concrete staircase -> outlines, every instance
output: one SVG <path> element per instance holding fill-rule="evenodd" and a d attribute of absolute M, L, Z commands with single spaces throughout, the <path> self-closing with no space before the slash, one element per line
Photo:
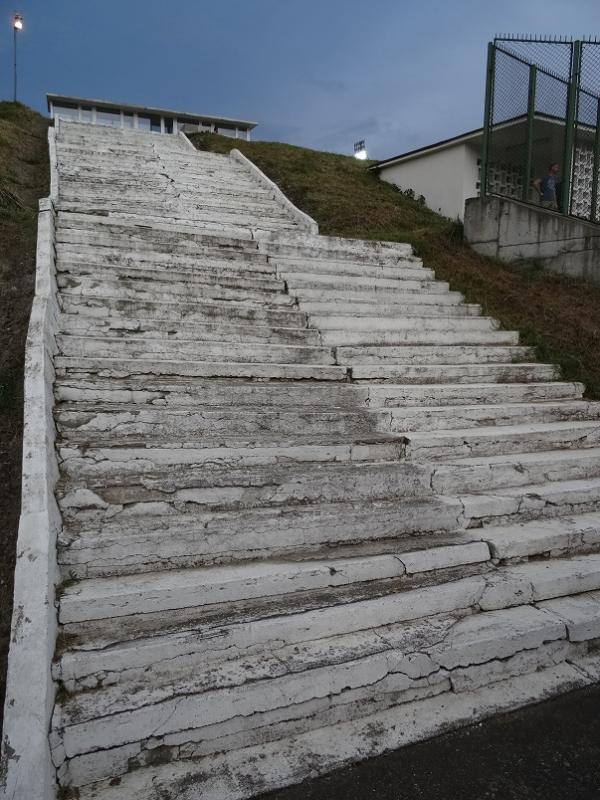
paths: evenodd
<path fill-rule="evenodd" d="M 57 139 L 60 182 L 57 228 L 60 329 L 55 388 L 60 476 L 57 493 L 61 510 L 59 635 L 52 675 L 58 686 L 50 739 L 62 796 L 93 800 L 238 800 L 599 679 L 600 599 L 600 404 L 582 400 L 582 385 L 563 382 L 554 366 L 536 363 L 527 347 L 434 276 L 405 245 L 313 236 L 248 168 L 231 157 L 193 151 L 185 138 L 62 123 Z"/>

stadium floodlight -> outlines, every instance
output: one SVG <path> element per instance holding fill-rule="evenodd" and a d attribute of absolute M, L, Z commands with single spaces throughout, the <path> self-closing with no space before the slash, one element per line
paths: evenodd
<path fill-rule="evenodd" d="M 367 152 L 366 147 L 365 140 L 360 140 L 354 144 L 354 157 L 360 160 L 367 160 Z"/>
<path fill-rule="evenodd" d="M 23 30 L 23 20 L 22 15 L 15 13 L 13 17 L 13 33 L 14 55 L 14 86 L 13 99 L 16 104 L 17 101 L 17 33 Z"/>

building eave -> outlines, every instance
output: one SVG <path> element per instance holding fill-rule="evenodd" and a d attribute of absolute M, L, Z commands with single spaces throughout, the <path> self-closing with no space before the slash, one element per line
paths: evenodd
<path fill-rule="evenodd" d="M 251 121 L 231 118 L 218 115 L 184 112 L 163 108 L 122 103 L 96 99 L 70 96 L 52 93 L 46 95 L 49 112 L 51 104 L 59 104 L 63 102 L 78 105 L 92 106 L 102 109 L 116 109 L 150 115 L 176 118 L 182 121 L 195 121 L 202 119 L 212 122 L 251 130 L 255 128 L 258 123 Z"/>

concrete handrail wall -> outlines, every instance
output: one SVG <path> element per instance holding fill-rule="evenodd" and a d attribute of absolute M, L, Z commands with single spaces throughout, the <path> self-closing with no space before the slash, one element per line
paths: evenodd
<path fill-rule="evenodd" d="M 317 222 L 307 214 L 296 207 L 273 181 L 268 178 L 253 162 L 237 149 L 232 149 L 230 153 L 231 159 L 241 164 L 248 169 L 259 182 L 272 193 L 275 200 L 279 202 L 294 219 L 299 226 L 303 228 L 312 235 L 319 235 L 319 228 Z"/>
<path fill-rule="evenodd" d="M 61 518 L 54 492 L 58 474 L 53 413 L 54 358 L 58 316 L 55 235 L 55 201 L 58 196 L 58 177 L 56 161 L 56 129 L 49 128 L 49 145 L 51 173 L 50 196 L 39 201 L 36 263 L 36 282 L 25 350 L 24 413 L 22 484 L 22 503 L 18 534 L 13 613 L 9 655 L 0 776 L 0 797 L 12 800 L 52 800 L 56 794 L 54 769 L 48 737 L 55 696 L 55 686 L 50 672 L 56 644 L 57 622 L 55 603 L 55 588 L 58 581 L 56 538 L 61 526 Z"/>

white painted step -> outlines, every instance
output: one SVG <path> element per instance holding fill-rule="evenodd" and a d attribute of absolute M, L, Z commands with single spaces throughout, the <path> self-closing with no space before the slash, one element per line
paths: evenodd
<path fill-rule="evenodd" d="M 349 369 L 353 379 L 357 381 L 388 381 L 396 383 L 419 384 L 460 383 L 464 384 L 488 382 L 495 383 L 517 382 L 515 383 L 550 381 L 558 379 L 560 375 L 558 368 L 553 365 L 526 363 L 487 363 L 477 364 L 467 363 L 416 366 L 412 364 L 403 365 L 385 364 L 363 365 L 352 365 Z M 327 337 L 322 337 L 323 344 L 331 344 Z"/>
<path fill-rule="evenodd" d="M 489 545 L 492 556 L 497 559 L 525 559 L 535 557 L 565 555 L 600 549 L 600 512 L 591 512 L 568 517 L 559 517 L 537 520 L 518 524 L 488 527 L 481 531 L 481 538 Z M 600 616 L 597 623 L 600 625 Z"/>

